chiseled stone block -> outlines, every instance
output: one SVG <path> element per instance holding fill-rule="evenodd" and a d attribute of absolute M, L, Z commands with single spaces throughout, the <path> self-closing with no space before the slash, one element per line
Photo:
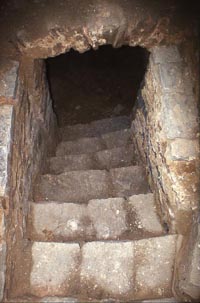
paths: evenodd
<path fill-rule="evenodd" d="M 96 240 L 139 239 L 153 237 L 166 234 L 162 226 L 157 215 L 153 194 L 140 195 L 133 195 L 127 200 L 120 198 L 97 199 L 91 200 L 87 204 L 69 203 L 44 202 L 36 203 L 31 203 L 31 207 L 30 218 L 28 226 L 29 232 L 29 236 L 32 240 L 41 241 L 61 241 Z"/>
<path fill-rule="evenodd" d="M 12 115 L 13 109 L 12 105 L 3 105 L 1 106 L 0 107 L 0 196 L 4 196 L 6 192 L 7 180 L 8 155 L 10 150 L 11 133 L 12 121 Z"/>
<path fill-rule="evenodd" d="M 167 236 L 136 241 L 122 242 L 92 242 L 84 244 L 82 248 L 81 280 L 81 290 L 85 298 L 105 299 L 108 298 L 131 301 L 132 300 L 143 300 L 149 298 L 155 299 L 158 298 L 168 298 L 172 297 L 172 281 L 176 247 L 176 235 Z"/>
<path fill-rule="evenodd" d="M 16 89 L 17 87 L 18 73 L 19 63 L 16 61 L 12 61 L 4 60 L 0 62 L 0 71 L 1 69 L 0 76 L 0 96 L 3 96 L 7 98 L 15 98 Z"/>
<path fill-rule="evenodd" d="M 78 277 L 77 273 L 78 269 L 80 254 L 80 248 L 78 244 L 70 243 L 72 244 L 58 243 L 51 243 L 35 242 L 32 247 L 32 261 L 33 263 L 30 278 L 31 293 L 39 297 L 50 296 L 64 296 L 69 293 L 73 293 L 77 286 L 78 281 Z"/>
<path fill-rule="evenodd" d="M 5 278 L 6 264 L 6 245 L 4 241 L 1 241 L 0 244 L 0 303 L 2 299 L 3 298 L 5 282 Z"/>
<path fill-rule="evenodd" d="M 84 245 L 82 249 L 82 262 L 80 276 L 81 274 L 81 289 L 87 299 L 89 297 L 99 299 L 107 298 L 126 299 L 133 297 L 134 275 L 134 242 L 91 242 Z"/>
<path fill-rule="evenodd" d="M 134 285 L 135 289 L 135 295 L 137 299 L 155 298 L 163 298 L 172 296 L 172 289 L 171 287 L 172 283 L 173 271 L 175 256 L 177 235 L 169 235 L 169 236 L 154 238 L 140 240 L 135 242 L 134 246 L 135 248 L 135 272 L 136 272 Z"/>
<path fill-rule="evenodd" d="M 153 47 L 151 51 L 152 53 L 153 60 L 155 64 L 162 63 L 173 63 L 182 61 L 182 59 L 179 52 L 178 47 L 175 45 L 171 46 L 157 46 Z"/>
<path fill-rule="evenodd" d="M 171 139 L 178 138 L 196 139 L 196 137 L 198 130 L 198 122 L 197 120 L 198 116 L 197 114 L 198 112 L 196 103 L 193 96 L 187 96 L 183 94 L 174 94 L 172 95 L 167 95 L 160 97 L 162 98 L 161 102 L 162 106 L 161 111 L 161 117 L 160 122 L 162 126 L 163 131 L 167 137 L 167 138 Z"/>

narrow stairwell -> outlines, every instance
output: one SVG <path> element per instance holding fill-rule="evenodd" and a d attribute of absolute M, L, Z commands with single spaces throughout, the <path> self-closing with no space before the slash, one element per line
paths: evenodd
<path fill-rule="evenodd" d="M 62 141 L 57 147 L 56 156 L 48 159 L 48 169 L 45 175 L 41 175 L 35 187 L 34 199 L 31 203 L 28 225 L 28 243 L 25 248 L 24 258 L 19 266 L 25 277 L 22 282 L 19 278 L 13 293 L 14 297 L 28 300 L 44 302 L 56 302 L 56 297 L 60 297 L 61 302 L 65 302 L 64 298 L 71 297 L 75 298 L 73 302 L 85 302 L 109 299 L 130 302 L 138 300 L 160 299 L 173 297 L 171 284 L 176 250 L 176 235 L 168 235 L 158 219 L 153 193 L 150 192 L 144 167 L 138 166 L 135 161 L 130 129 L 130 121 L 128 117 L 124 116 L 95 121 L 89 124 L 81 125 L 67 126 L 61 129 Z"/>

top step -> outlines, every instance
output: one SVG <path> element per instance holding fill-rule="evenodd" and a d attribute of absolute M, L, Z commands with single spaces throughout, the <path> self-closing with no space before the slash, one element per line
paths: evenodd
<path fill-rule="evenodd" d="M 115 117 L 94 121 L 88 124 L 79 124 L 66 126 L 60 129 L 61 136 L 63 141 L 68 140 L 74 140 L 83 137 L 96 137 L 109 132 L 112 132 L 130 127 L 131 121 L 129 117 L 127 116 L 118 116 L 120 117 Z"/>

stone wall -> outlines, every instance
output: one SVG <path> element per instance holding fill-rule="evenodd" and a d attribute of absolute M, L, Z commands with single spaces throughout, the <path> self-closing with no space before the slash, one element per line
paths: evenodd
<path fill-rule="evenodd" d="M 135 142 L 142 159 L 146 163 L 150 178 L 152 188 L 156 191 L 159 202 L 161 217 L 172 231 L 183 234 L 187 233 L 192 221 L 193 212 L 197 210 L 198 202 L 198 187 L 199 183 L 198 172 L 198 163 L 199 143 L 197 98 L 194 93 L 194 83 L 190 66 L 186 65 L 176 46 L 161 46 L 152 48 L 148 70 L 145 79 L 145 84 L 138 98 L 138 107 L 135 113 L 135 118 L 133 122 L 133 130 L 136 135 Z"/>
<path fill-rule="evenodd" d="M 184 240 L 177 255 L 176 266 L 175 284 L 174 291 L 180 297 L 198 299 L 200 295 L 198 289 L 199 289 L 198 278 L 200 281 L 200 268 L 197 261 L 200 251 L 198 246 L 199 236 L 199 140 L 198 109 L 198 91 L 197 87 L 198 77 L 198 65 L 194 69 L 192 58 L 188 55 L 182 56 L 181 52 L 177 46 L 158 46 L 151 49 L 150 60 L 143 87 L 138 95 L 136 108 L 134 110 L 134 118 L 132 126 L 135 135 L 134 138 L 137 151 L 141 161 L 146 163 L 150 184 L 157 197 L 157 206 L 159 210 L 161 219 L 166 226 L 166 230 L 184 235 Z"/>
<path fill-rule="evenodd" d="M 7 74 L 4 71 L 0 84 L 1 91 L 3 95 L 0 100 L 4 103 L 0 105 L 1 109 L 0 118 L 1 140 L 0 153 L 2 161 L 0 167 L 0 192 L 2 197 L 2 201 L 0 210 L 1 226 L 1 251 L 4 255 L 0 256 L 2 265 L 0 269 L 5 269 L 5 241 L 6 239 L 7 247 L 7 274 L 6 289 L 10 289 L 12 282 L 12 271 L 15 267 L 15 263 L 21 256 L 21 252 L 23 248 L 23 238 L 26 231 L 26 218 L 29 208 L 29 198 L 31 198 L 32 187 L 35 179 L 44 166 L 47 153 L 52 153 L 56 141 L 54 127 L 56 123 L 52 108 L 51 100 L 46 79 L 45 68 L 43 61 L 39 60 L 33 61 L 24 59 L 20 64 L 19 74 L 17 74 L 17 69 L 12 68 L 19 65 L 15 62 L 10 63 Z M 1 291 L 1 298 L 2 300 L 5 277 L 2 272 L 0 277 Z M 11 125 L 12 123 L 13 133 L 11 138 Z M 3 223 L 6 222 L 6 230 Z M 13 147 L 10 149 L 11 141 Z"/>
<path fill-rule="evenodd" d="M 3 296 L 5 282 L 6 262 L 6 251 L 7 247 L 6 242 L 6 226 L 7 204 L 9 192 L 9 166 L 11 143 L 11 134 L 12 124 L 13 108 L 15 101 L 15 95 L 17 84 L 18 62 L 12 61 L 8 61 L 1 59 L 0 64 L 0 301 L 2 300 Z"/>

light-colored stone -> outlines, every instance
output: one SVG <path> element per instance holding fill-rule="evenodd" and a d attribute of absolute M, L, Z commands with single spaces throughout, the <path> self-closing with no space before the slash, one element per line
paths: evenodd
<path fill-rule="evenodd" d="M 173 45 L 169 46 L 155 46 L 152 50 L 152 55 L 154 63 L 158 64 L 159 63 L 170 63 L 181 62 L 182 60 L 182 59 L 179 52 L 178 48 L 176 45 Z"/>
<path fill-rule="evenodd" d="M 136 273 L 134 285 L 137 299 L 156 298 L 168 297 L 172 296 L 172 286 L 173 270 L 175 258 L 176 246 L 176 235 L 172 235 L 168 236 L 141 240 L 135 242 L 135 262 L 136 266 L 135 269 Z"/>
<path fill-rule="evenodd" d="M 0 71 L 1 69 L 0 78 L 0 96 L 3 96 L 7 98 L 15 98 L 16 89 L 17 87 L 18 73 L 19 63 L 16 61 L 10 61 L 6 60 L 6 62 L 0 62 Z"/>
<path fill-rule="evenodd" d="M 91 220 L 88 215 L 87 204 L 83 205 L 70 203 L 55 203 L 53 202 L 47 203 L 31 203 L 31 216 L 32 223 L 29 228 L 30 236 L 32 240 L 61 241 L 65 240 L 66 241 L 72 240 L 75 241 L 90 238 L 95 235 L 95 231 Z"/>
<path fill-rule="evenodd" d="M 0 241 L 0 303 L 3 298 L 4 292 L 5 283 L 6 273 L 6 243 L 4 241 Z"/>
<path fill-rule="evenodd" d="M 129 205 L 131 206 L 132 210 L 135 214 L 135 222 L 134 227 L 137 229 L 141 230 L 144 235 L 145 231 L 153 235 L 162 235 L 163 233 L 163 228 L 160 222 L 158 217 L 155 203 L 153 194 L 143 195 L 145 194 L 141 194 L 139 195 L 135 195 L 129 198 Z"/>
<path fill-rule="evenodd" d="M 199 154 L 199 140 L 193 140 L 177 138 L 176 139 L 170 142 L 169 146 L 171 159 L 174 160 L 192 160 L 197 158 Z"/>
<path fill-rule="evenodd" d="M 163 130 L 166 135 L 169 139 L 181 138 L 190 139 L 196 139 L 196 137 L 198 130 L 197 111 L 197 107 L 193 96 L 187 96 L 184 94 L 176 94 L 172 95 L 166 95 L 162 97 L 161 117 L 160 121 Z"/>
<path fill-rule="evenodd" d="M 88 204 L 64 203 L 49 202 L 31 203 L 31 207 L 29 227 L 29 239 L 37 241 L 54 241 L 103 240 L 108 239 L 112 240 L 119 239 L 139 239 L 156 236 L 164 235 L 165 233 L 156 214 L 156 210 L 152 194 L 141 195 L 131 196 L 127 201 L 122 198 L 110 198 L 106 199 L 90 200 Z"/>
<path fill-rule="evenodd" d="M 81 280 L 81 287 L 86 297 L 94 298 L 97 300 L 100 298 L 113 298 L 122 299 L 130 298 L 130 295 L 133 294 L 134 264 L 134 244 L 131 242 L 120 242 L 116 243 L 108 242 L 90 242 L 92 243 L 87 243 L 83 246 L 82 251 Z"/>
<path fill-rule="evenodd" d="M 80 254 L 80 248 L 78 244 L 53 243 L 49 243 L 35 242 L 32 247 L 32 262 L 33 262 L 30 279 L 31 291 L 33 295 L 41 297 L 48 296 L 66 296 L 74 290 L 77 286 L 77 281 L 78 269 Z"/>
<path fill-rule="evenodd" d="M 13 107 L 10 105 L 4 105 L 0 106 L 0 196 L 4 196 L 6 193 L 7 188 L 8 170 L 8 158 L 10 150 L 11 135 L 11 131 L 12 117 Z"/>
<path fill-rule="evenodd" d="M 147 193 L 149 192 L 149 188 L 146 176 L 145 171 L 141 166 L 131 166 L 127 167 L 123 167 L 121 168 L 111 169 L 110 172 L 111 176 L 113 185 L 114 195 L 120 197 L 126 197 L 130 196 L 134 194 Z"/>
<path fill-rule="evenodd" d="M 85 298 L 91 297 L 96 299 L 109 299 L 109 298 L 128 301 L 143 300 L 150 298 L 155 299 L 168 298 L 172 297 L 172 281 L 176 247 L 176 235 L 168 236 L 130 242 L 95 242 L 87 243 L 82 247 L 81 281 L 81 287 Z"/>
<path fill-rule="evenodd" d="M 124 232 L 128 230 L 126 219 L 126 211 L 124 203 L 124 199 L 120 198 L 109 198 L 111 199 L 99 200 L 91 200 L 88 205 L 88 215 L 94 226 L 95 231 L 97 239 L 113 239 L 120 238 Z"/>

